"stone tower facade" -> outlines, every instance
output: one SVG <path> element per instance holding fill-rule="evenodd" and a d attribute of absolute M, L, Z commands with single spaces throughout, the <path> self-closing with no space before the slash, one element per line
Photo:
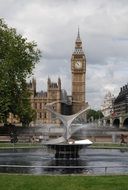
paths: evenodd
<path fill-rule="evenodd" d="M 86 90 L 85 92 L 86 87 L 85 87 L 86 69 L 86 58 L 82 48 L 82 42 L 80 37 L 79 28 L 78 30 L 78 34 L 75 43 L 75 49 L 72 55 L 71 60 L 71 64 L 72 82 L 72 114 L 76 113 L 77 112 L 86 107 L 86 102 L 85 98 Z"/>
<path fill-rule="evenodd" d="M 37 117 L 36 118 L 36 122 L 37 124 L 44 123 L 53 123 L 60 124 L 60 121 L 58 120 L 54 120 L 54 115 L 47 111 L 46 112 L 45 106 L 47 103 L 56 102 L 58 102 L 54 104 L 54 110 L 59 113 L 61 113 L 61 101 L 60 103 L 61 97 L 61 81 L 59 77 L 57 83 L 51 82 L 51 80 L 52 79 L 48 78 L 47 85 L 47 92 L 42 91 L 38 92 L 36 90 L 36 80 L 34 79 L 32 79 L 28 85 L 28 87 L 31 93 L 30 100 L 32 108 L 36 110 Z"/>
<path fill-rule="evenodd" d="M 47 88 L 47 103 L 57 102 L 53 105 L 55 106 L 53 107 L 56 112 L 61 113 L 61 81 L 59 77 L 58 79 L 58 83 L 54 83 L 50 81 L 52 80 L 49 78 L 48 77 Z M 53 117 L 55 117 L 52 113 L 48 112 L 47 113 L 47 123 L 53 123 L 53 119 L 56 119 Z M 59 123 L 57 124 L 61 123 L 58 121 L 56 122 L 55 120 L 54 123 Z"/>
<path fill-rule="evenodd" d="M 61 86 L 61 81 L 60 77 L 56 83 L 52 82 L 50 78 L 48 78 L 47 83 L 47 90 L 46 92 L 42 91 L 38 92 L 36 90 L 36 81 L 34 78 L 28 85 L 29 89 L 31 93 L 30 101 L 31 101 L 32 108 L 36 110 L 37 116 L 36 123 L 51 123 L 60 124 L 60 121 L 55 119 L 55 115 L 47 111 L 46 111 L 45 107 L 47 103 L 50 103 L 55 102 L 54 107 L 53 107 L 56 112 L 66 115 L 70 115 L 75 113 L 86 107 L 85 98 L 85 87 L 86 67 L 86 60 L 85 55 L 82 48 L 82 42 L 80 38 L 79 30 L 78 29 L 78 34 L 75 43 L 75 49 L 72 55 L 71 59 L 71 63 L 72 83 L 72 92 L 71 96 L 67 95 L 67 94 L 66 90 L 62 89 Z"/>

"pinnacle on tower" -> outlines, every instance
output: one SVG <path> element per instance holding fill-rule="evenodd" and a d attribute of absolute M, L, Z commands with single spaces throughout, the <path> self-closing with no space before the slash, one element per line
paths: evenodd
<path fill-rule="evenodd" d="M 83 54 L 82 46 L 82 42 L 80 37 L 80 33 L 79 28 L 78 26 L 78 32 L 75 44 L 75 49 L 74 54 Z"/>
<path fill-rule="evenodd" d="M 78 28 L 78 32 L 76 42 L 81 42 L 80 35 L 79 26 Z"/>

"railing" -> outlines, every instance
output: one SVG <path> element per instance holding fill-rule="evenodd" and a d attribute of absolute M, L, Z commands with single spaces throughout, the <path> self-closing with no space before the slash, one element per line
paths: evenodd
<path fill-rule="evenodd" d="M 6 168 L 8 172 L 8 170 L 9 168 L 14 169 L 14 168 L 18 170 L 17 171 L 21 168 L 33 169 L 33 174 L 34 172 L 34 168 L 36 168 L 35 173 L 36 174 L 38 174 L 38 169 L 44 169 L 45 171 L 42 170 L 42 174 L 50 174 L 51 172 L 58 173 L 62 174 L 62 171 L 68 174 L 69 172 L 73 174 L 74 172 L 76 175 L 78 170 L 81 174 L 90 175 L 103 175 L 114 174 L 112 175 L 121 174 L 128 174 L 128 165 L 118 166 L 117 165 L 113 166 L 40 166 L 34 165 L 30 166 L 26 165 L 0 165 L 0 171 L 1 173 L 1 168 Z M 19 172 L 16 173 L 20 173 L 20 171 Z M 123 168 L 123 172 L 122 170 Z"/>

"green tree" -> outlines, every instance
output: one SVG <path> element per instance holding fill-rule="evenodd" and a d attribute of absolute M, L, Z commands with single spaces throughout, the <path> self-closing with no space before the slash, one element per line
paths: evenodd
<path fill-rule="evenodd" d="M 101 111 L 99 109 L 98 111 L 91 109 L 90 108 L 87 112 L 87 119 L 88 123 L 90 121 L 96 120 L 103 117 L 103 115 Z"/>
<path fill-rule="evenodd" d="M 0 116 L 4 122 L 6 122 L 8 117 L 9 113 L 11 113 L 15 116 L 16 115 L 23 121 L 27 120 L 30 122 L 35 114 L 30 105 L 29 98 L 30 95 L 27 86 L 26 79 L 31 76 L 36 63 L 39 61 L 41 55 L 40 51 L 37 47 L 37 44 L 34 42 L 28 42 L 26 38 L 22 37 L 22 35 L 17 33 L 16 29 L 8 27 L 8 26 L 4 21 L 3 19 L 0 19 Z"/>

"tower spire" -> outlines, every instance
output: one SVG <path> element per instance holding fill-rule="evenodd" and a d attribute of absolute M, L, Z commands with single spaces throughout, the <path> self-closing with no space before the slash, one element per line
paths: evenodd
<path fill-rule="evenodd" d="M 78 25 L 78 32 L 76 42 L 81 42 L 80 36 L 80 32 L 79 27 Z"/>
<path fill-rule="evenodd" d="M 75 43 L 75 47 L 74 54 L 84 54 L 82 48 L 82 42 L 80 36 L 80 31 L 78 26 L 78 30 L 77 37 Z"/>
<path fill-rule="evenodd" d="M 77 38 L 80 38 L 80 34 L 79 27 L 78 25 L 78 33 Z"/>

